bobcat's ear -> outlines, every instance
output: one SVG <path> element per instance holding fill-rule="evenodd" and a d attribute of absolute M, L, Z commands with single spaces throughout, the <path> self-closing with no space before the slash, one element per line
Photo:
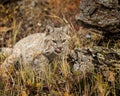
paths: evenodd
<path fill-rule="evenodd" d="M 46 31 L 46 35 L 48 35 L 52 33 L 53 31 L 53 27 L 49 25 L 47 25 L 46 28 L 45 33 Z"/>
<path fill-rule="evenodd" d="M 63 27 L 63 31 L 67 34 L 69 34 L 71 30 L 71 26 L 69 25 L 67 25 Z"/>

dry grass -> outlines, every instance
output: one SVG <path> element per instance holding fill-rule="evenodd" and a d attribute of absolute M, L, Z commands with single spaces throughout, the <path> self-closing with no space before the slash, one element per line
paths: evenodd
<path fill-rule="evenodd" d="M 109 85 L 109 81 L 103 81 L 103 77 L 102 74 L 92 73 L 88 75 L 83 73 L 82 75 L 78 72 L 72 73 L 71 70 L 70 66 L 65 61 L 63 64 L 59 64 L 58 66 L 58 61 L 55 61 L 54 64 L 50 64 L 50 65 L 44 68 L 40 75 L 36 75 L 37 73 L 35 70 L 28 65 L 25 65 L 20 61 L 15 64 L 15 68 L 12 67 L 9 71 L 10 71 L 9 74 L 10 72 L 8 79 L 1 78 L 0 87 L 0 96 L 42 96 L 83 96 L 109 96 L 109 94 L 112 94 L 113 96 L 117 96 L 115 90 L 115 78 L 113 73 L 111 71 L 111 75 L 109 77 L 110 80 L 112 80 L 112 89 Z M 78 47 L 78 49 L 81 45 L 80 41 L 77 36 L 78 35 L 74 35 L 72 38 L 72 39 L 74 46 L 73 48 Z M 15 32 L 16 32 L 15 36 L 17 36 L 20 24 L 18 24 L 18 28 L 16 25 L 14 33 Z M 1 63 L 4 62 L 4 61 L 6 57 L 2 55 L 0 56 L 1 62 Z M 12 39 L 16 41 L 16 37 L 12 38 Z"/>
<path fill-rule="evenodd" d="M 52 65 L 50 65 L 42 71 L 41 75 L 35 75 L 38 73 L 32 69 L 29 65 L 24 65 L 24 68 L 22 62 L 18 62 L 15 64 L 15 68 L 13 68 L 9 69 L 10 73 L 8 79 L 7 80 L 1 77 L 0 80 L 0 96 L 118 96 L 119 92 L 116 92 L 116 89 L 119 89 L 120 83 L 120 76 L 118 76 L 117 81 L 116 83 L 115 78 L 115 77 L 113 72 L 111 71 L 109 78 L 110 82 L 112 79 L 112 84 L 109 84 L 109 81 L 104 81 L 104 78 L 101 73 L 98 73 L 94 72 L 90 74 L 79 74 L 79 72 L 72 73 L 69 64 L 66 63 L 58 65 L 58 61 L 54 61 L 56 62 Z M 18 22 L 13 13 L 9 11 L 10 9 L 5 10 L 4 6 L 0 5 L 0 8 L 2 8 L 1 13 L 5 14 L 5 18 L 0 18 L 1 22 L 3 22 L 7 25 L 6 23 L 10 22 L 8 25 L 10 24 L 10 26 L 2 27 L 0 27 L 0 32 L 1 37 L 2 37 L 1 33 L 6 35 L 5 31 L 6 32 L 10 31 L 10 33 L 6 33 L 9 35 L 9 38 L 0 45 L 0 46 L 4 46 L 5 44 L 10 47 L 14 45 L 16 42 L 17 36 L 19 33 L 20 29 L 22 25 L 22 22 Z M 69 1 L 65 0 L 62 4 L 61 2 L 64 0 L 58 0 L 55 2 L 56 0 L 52 0 L 54 1 L 50 2 L 50 6 L 54 5 L 54 6 L 49 8 L 51 8 L 56 7 L 52 10 L 52 14 L 49 15 L 49 17 L 54 19 L 56 18 L 60 23 L 64 21 L 65 23 L 69 22 L 64 18 L 61 19 L 57 14 L 63 13 L 62 15 L 68 12 L 68 11 L 72 11 L 71 14 L 74 10 L 74 6 L 75 8 L 76 6 Z M 79 33 L 73 32 L 71 36 L 72 36 L 72 40 L 70 48 L 72 49 L 74 48 L 85 47 L 86 43 L 90 43 L 87 45 L 92 47 L 96 39 L 98 39 L 95 34 L 94 36 L 92 44 L 91 43 L 91 42 L 84 39 L 86 33 L 79 31 L 82 33 Z M 0 54 L 0 64 L 2 64 L 7 56 Z M 70 5 L 66 5 L 66 3 L 70 3 Z M 79 0 L 74 1 L 78 3 Z M 60 4 L 62 8 L 59 8 Z M 109 41 L 107 45 L 108 47 L 109 45 Z M 117 44 L 115 47 L 118 46 Z M 69 17 L 69 15 L 66 16 Z"/>

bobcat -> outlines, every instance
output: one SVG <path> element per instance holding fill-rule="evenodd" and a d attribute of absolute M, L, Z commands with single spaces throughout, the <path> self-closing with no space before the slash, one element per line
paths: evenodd
<path fill-rule="evenodd" d="M 36 33 L 28 36 L 22 39 L 16 43 L 12 50 L 11 55 L 7 58 L 6 59 L 1 66 L 1 70 L 3 70 L 3 76 L 5 75 L 6 77 L 6 72 L 8 71 L 9 67 L 13 65 L 16 61 L 22 60 L 23 63 L 28 64 L 33 63 L 31 64 L 35 64 L 42 63 L 38 65 L 41 65 L 46 63 L 50 63 L 50 62 L 55 60 L 53 59 L 59 58 L 59 60 L 64 60 L 69 52 L 69 45 L 71 38 L 67 33 L 69 32 L 69 26 L 62 27 L 58 28 L 52 28 L 51 26 L 47 26 L 46 31 L 43 33 Z M 38 55 L 40 59 L 39 60 L 37 59 Z"/>

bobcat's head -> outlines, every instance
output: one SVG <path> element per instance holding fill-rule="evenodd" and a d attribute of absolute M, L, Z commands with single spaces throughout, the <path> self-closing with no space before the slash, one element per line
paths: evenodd
<path fill-rule="evenodd" d="M 48 29 L 46 35 L 46 40 L 48 43 L 47 44 L 49 45 L 48 48 L 49 46 L 48 50 L 52 52 L 50 53 L 58 54 L 56 55 L 64 54 L 68 51 L 69 47 L 69 45 L 71 38 L 68 34 L 69 30 L 69 26 L 64 26 L 66 27 L 54 28 L 49 27 L 49 31 Z"/>

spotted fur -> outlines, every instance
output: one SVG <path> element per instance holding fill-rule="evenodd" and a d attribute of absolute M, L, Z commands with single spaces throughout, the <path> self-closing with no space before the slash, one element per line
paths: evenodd
<path fill-rule="evenodd" d="M 22 60 L 23 63 L 28 64 L 32 63 L 32 64 L 36 65 L 35 62 L 38 65 L 41 65 L 49 62 L 52 61 L 57 58 L 62 58 L 62 59 L 66 57 L 69 52 L 69 45 L 71 38 L 68 34 L 69 30 L 68 25 L 67 27 L 53 28 L 49 26 L 48 28 L 47 26 L 46 32 L 42 33 L 36 33 L 28 36 L 24 38 L 17 42 L 13 48 L 11 55 L 7 58 L 6 59 L 2 65 L 1 64 L 1 69 L 4 70 L 4 74 L 10 68 L 8 67 L 12 65 L 17 61 Z M 38 57 L 41 59 L 36 59 L 36 57 Z M 37 63 L 41 63 L 42 64 L 39 64 Z M 43 61 L 45 63 L 42 63 Z"/>

